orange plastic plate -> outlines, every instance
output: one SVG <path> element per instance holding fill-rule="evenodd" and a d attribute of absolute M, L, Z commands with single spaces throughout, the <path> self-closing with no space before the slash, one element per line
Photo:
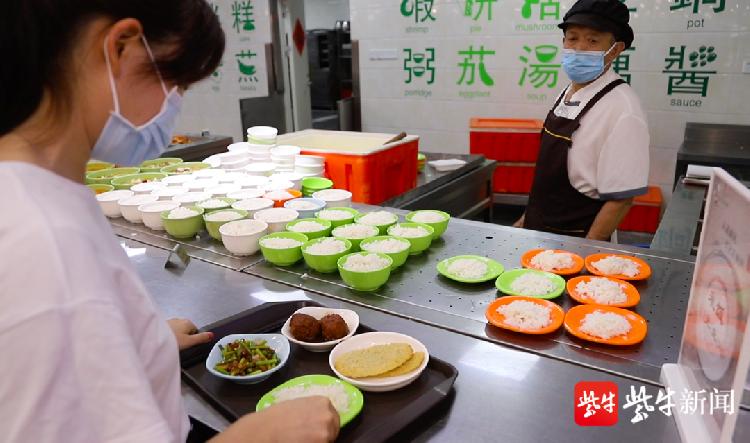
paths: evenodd
<path fill-rule="evenodd" d="M 585 266 L 589 272 L 595 275 L 611 277 L 622 280 L 631 280 L 629 281 L 645 280 L 649 278 L 652 272 L 650 266 L 643 260 L 633 256 L 607 253 L 600 253 L 587 256 L 585 260 Z M 615 256 L 620 257 L 634 261 L 640 265 L 640 273 L 634 277 L 630 277 L 620 274 L 611 275 L 603 273 L 595 268 L 591 263 L 610 256 Z"/>
<path fill-rule="evenodd" d="M 625 281 L 609 277 L 599 276 L 581 276 L 570 279 L 567 283 L 566 287 L 568 293 L 572 298 L 580 303 L 587 304 L 597 304 L 594 299 L 582 294 L 578 293 L 576 289 L 577 285 L 581 282 L 588 282 L 593 278 L 604 278 L 615 282 L 625 286 L 623 289 L 627 297 L 626 301 L 622 303 L 607 305 L 606 306 L 625 308 L 636 306 L 640 300 L 640 295 L 637 289 L 631 284 Z"/>
<path fill-rule="evenodd" d="M 584 266 L 584 261 L 582 257 L 576 254 L 563 250 L 554 250 L 555 253 L 566 253 L 571 255 L 574 261 L 574 265 L 570 268 L 560 269 L 549 271 L 555 274 L 564 276 L 573 275 L 580 273 Z M 531 260 L 538 254 L 547 249 L 534 249 L 526 252 L 521 259 L 521 265 L 526 268 L 533 269 L 543 270 L 532 265 Z"/>
<path fill-rule="evenodd" d="M 646 320 L 638 314 L 628 310 L 614 307 L 595 305 L 580 305 L 570 309 L 565 316 L 564 323 L 565 329 L 573 335 L 581 339 L 593 342 L 611 345 L 622 346 L 634 345 L 640 343 L 645 339 L 648 329 Z M 613 337 L 609 339 L 605 339 L 588 334 L 580 330 L 580 326 L 585 316 L 596 311 L 609 312 L 624 316 L 630 323 L 631 329 L 627 334 Z"/>
<path fill-rule="evenodd" d="M 530 297 L 520 296 L 507 296 L 497 299 L 488 306 L 485 315 L 489 323 L 498 327 L 520 333 L 538 335 L 551 333 L 560 328 L 563 323 L 565 315 L 561 307 L 554 303 L 547 300 Z M 518 300 L 528 301 L 551 309 L 550 315 L 551 319 L 551 323 L 547 327 L 538 329 L 525 329 L 519 328 L 509 325 L 505 322 L 505 316 L 496 310 L 500 307 Z"/>

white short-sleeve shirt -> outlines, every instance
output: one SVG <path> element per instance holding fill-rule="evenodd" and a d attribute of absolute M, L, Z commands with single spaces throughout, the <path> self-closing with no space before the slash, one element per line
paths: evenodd
<path fill-rule="evenodd" d="M 102 213 L 90 189 L 30 164 L 0 161 L 0 200 L 3 206 L 0 228 L 0 368 L 0 427 L 5 442 L 184 442 L 190 427 L 181 399 L 179 359 L 176 341 L 165 321 L 159 314 Z"/>
<path fill-rule="evenodd" d="M 580 192 L 592 198 L 604 200 L 617 200 L 641 195 L 647 192 L 649 173 L 649 150 L 650 138 L 646 119 L 639 100 L 632 88 L 626 84 L 622 84 L 610 91 L 580 120 L 581 127 L 572 135 L 572 147 L 569 152 L 568 161 L 568 175 L 572 186 Z M 610 69 L 598 79 L 574 93 L 567 103 L 563 99 L 554 111 L 555 116 L 574 119 L 592 98 L 608 84 L 621 77 Z M 567 87 L 562 94 L 567 94 Z"/>

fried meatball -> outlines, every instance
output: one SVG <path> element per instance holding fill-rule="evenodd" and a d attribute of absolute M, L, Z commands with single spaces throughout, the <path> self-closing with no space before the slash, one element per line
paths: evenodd
<path fill-rule="evenodd" d="M 293 337 L 300 341 L 309 342 L 313 342 L 318 340 L 321 332 L 321 325 L 319 321 L 310 315 L 304 314 L 295 314 L 291 317 L 290 324 L 290 331 Z"/>
<path fill-rule="evenodd" d="M 337 340 L 346 336 L 349 332 L 348 326 L 342 317 L 337 314 L 328 314 L 320 320 L 322 336 L 325 341 Z"/>

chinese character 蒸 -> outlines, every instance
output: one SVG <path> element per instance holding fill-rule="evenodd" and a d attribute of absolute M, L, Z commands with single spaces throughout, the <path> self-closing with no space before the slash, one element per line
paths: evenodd
<path fill-rule="evenodd" d="M 435 21 L 437 19 L 432 15 L 434 0 L 402 0 L 400 9 L 401 13 L 404 17 L 409 17 L 413 15 L 417 24 L 429 20 Z"/>
<path fill-rule="evenodd" d="M 459 55 L 464 56 L 464 59 L 458 66 L 462 68 L 462 74 L 457 84 L 473 85 L 475 81 L 475 75 L 477 67 L 477 64 L 474 60 L 474 56 L 478 57 L 479 78 L 485 86 L 494 86 L 494 81 L 487 71 L 485 66 L 484 59 L 485 55 L 495 55 L 495 51 L 487 50 L 486 51 L 482 45 L 479 50 L 475 50 L 471 45 L 468 50 L 463 51 L 459 51 Z"/>
<path fill-rule="evenodd" d="M 534 54 L 538 63 L 530 63 L 528 58 L 525 54 L 518 58 L 526 64 L 523 70 L 519 82 L 519 86 L 523 86 L 527 79 L 528 79 L 535 89 L 544 86 L 552 89 L 556 86 L 558 79 L 558 73 L 561 66 L 560 64 L 549 63 L 557 56 L 559 49 L 556 45 L 539 45 L 534 48 Z M 523 50 L 529 54 L 532 54 L 532 48 L 528 46 L 524 46 Z"/>

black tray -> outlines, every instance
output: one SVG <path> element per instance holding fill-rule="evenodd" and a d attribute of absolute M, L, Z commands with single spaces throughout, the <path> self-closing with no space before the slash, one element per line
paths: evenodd
<path fill-rule="evenodd" d="M 351 422 L 343 428 L 337 441 L 345 442 L 356 441 L 385 441 L 443 401 L 449 395 L 458 372 L 454 366 L 431 356 L 427 367 L 417 380 L 405 387 L 391 392 L 373 393 L 363 391 L 364 405 L 362 412 Z M 183 379 L 231 422 L 250 412 L 254 412 L 257 403 L 264 394 L 287 380 L 303 375 L 320 374 L 335 376 L 328 363 L 329 352 L 316 353 L 305 350 L 290 341 L 291 351 L 288 363 L 266 380 L 254 385 L 242 385 L 221 379 L 208 372 L 205 367 L 205 361 L 214 343 L 207 344 L 181 353 L 181 360 Z M 309 301 L 292 302 L 265 304 L 203 328 L 214 333 L 216 341 L 229 334 L 242 333 L 278 333 L 283 324 L 296 310 L 306 306 L 321 306 Z M 357 333 L 370 332 L 371 328 L 360 324 Z"/>

